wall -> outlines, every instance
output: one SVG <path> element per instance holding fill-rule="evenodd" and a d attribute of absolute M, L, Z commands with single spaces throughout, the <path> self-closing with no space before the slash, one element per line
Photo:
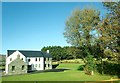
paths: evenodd
<path fill-rule="evenodd" d="M 17 55 L 20 55 L 20 59 L 23 59 L 24 62 L 26 62 L 26 58 L 23 54 L 18 51 L 15 51 L 13 54 L 9 55 L 9 58 L 7 54 L 6 56 L 6 65 L 5 70 L 7 74 L 8 72 L 8 64 L 9 64 L 17 58 Z M 12 59 L 11 61 L 9 60 Z"/>
<path fill-rule="evenodd" d="M 45 69 L 52 69 L 52 58 L 46 58 L 45 65 L 46 65 Z M 49 65 L 48 66 L 48 64 L 49 64 Z"/>
<path fill-rule="evenodd" d="M 19 58 L 17 58 L 9 64 L 8 65 L 8 75 L 20 74 L 27 73 L 27 65 L 24 61 Z M 12 66 L 16 66 L 15 67 L 14 71 L 12 71 Z M 22 68 L 23 64 L 24 66 L 23 71 Z"/>
<path fill-rule="evenodd" d="M 44 70 L 44 58 L 43 57 L 31 57 L 27 57 L 27 63 L 28 65 L 32 65 L 32 70 Z M 30 59 L 30 62 L 28 62 L 28 59 Z M 36 58 L 37 58 L 37 62 L 36 59 Z M 40 58 L 40 62 L 39 59 L 39 58 Z"/>

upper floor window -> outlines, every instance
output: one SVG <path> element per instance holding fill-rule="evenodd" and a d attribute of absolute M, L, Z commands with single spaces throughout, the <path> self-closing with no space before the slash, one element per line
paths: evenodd
<path fill-rule="evenodd" d="M 30 59 L 28 59 L 28 62 L 30 62 Z"/>
<path fill-rule="evenodd" d="M 44 61 L 46 61 L 46 58 L 44 58 Z"/>
<path fill-rule="evenodd" d="M 37 58 L 34 60 L 37 61 Z"/>
<path fill-rule="evenodd" d="M 40 57 L 39 60 L 40 62 Z"/>
<path fill-rule="evenodd" d="M 48 58 L 46 58 L 46 61 L 48 61 Z"/>
<path fill-rule="evenodd" d="M 10 58 L 10 61 L 12 61 L 12 58 Z"/>
<path fill-rule="evenodd" d="M 52 61 L 52 58 L 49 58 L 49 61 Z"/>
<path fill-rule="evenodd" d="M 20 55 L 18 53 L 17 58 L 20 58 Z"/>

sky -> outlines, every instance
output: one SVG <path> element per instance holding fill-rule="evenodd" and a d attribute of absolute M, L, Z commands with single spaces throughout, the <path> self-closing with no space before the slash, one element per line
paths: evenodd
<path fill-rule="evenodd" d="M 101 12 L 101 16 L 105 16 L 106 11 L 107 11 L 103 6 L 101 2 L 30 2 L 3 2 L 2 5 L 2 50 L 0 54 L 6 54 L 6 51 L 9 50 L 41 50 L 41 48 L 48 46 L 69 46 L 71 45 L 67 43 L 65 38 L 64 37 L 63 33 L 65 28 L 65 22 L 66 20 L 71 14 L 74 9 L 77 8 L 83 9 L 87 7 L 87 8 L 91 7 L 96 9 L 100 11 Z"/>

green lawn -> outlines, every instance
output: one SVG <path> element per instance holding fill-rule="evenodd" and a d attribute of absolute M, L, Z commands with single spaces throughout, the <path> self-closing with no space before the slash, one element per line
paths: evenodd
<path fill-rule="evenodd" d="M 103 75 L 99 75 L 98 73 L 94 73 L 96 74 L 92 76 L 84 74 L 84 71 L 78 71 L 77 69 L 80 64 L 68 63 L 64 64 L 66 63 L 62 64 L 64 63 L 60 64 L 57 68 L 68 68 L 71 70 L 67 70 L 59 72 L 49 72 L 35 73 L 32 74 L 28 73 L 30 74 L 18 75 L 12 76 L 2 77 L 2 80 L 5 81 L 97 81 L 104 80 L 108 80 L 112 77 L 111 76 Z"/>

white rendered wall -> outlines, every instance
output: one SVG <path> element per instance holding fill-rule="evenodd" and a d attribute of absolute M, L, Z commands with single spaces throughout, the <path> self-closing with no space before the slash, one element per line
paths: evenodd
<path fill-rule="evenodd" d="M 46 58 L 45 65 L 46 65 L 45 69 L 52 69 L 52 58 L 48 58 L 50 59 Z M 49 67 L 48 65 L 49 63 Z"/>
<path fill-rule="evenodd" d="M 32 65 L 32 70 L 44 70 L 44 58 L 43 57 L 31 57 L 27 57 L 27 63 L 28 65 Z M 28 62 L 28 59 L 30 59 L 30 62 Z M 36 58 L 37 58 L 37 62 L 36 59 Z M 40 62 L 39 59 L 39 58 L 40 58 Z"/>

